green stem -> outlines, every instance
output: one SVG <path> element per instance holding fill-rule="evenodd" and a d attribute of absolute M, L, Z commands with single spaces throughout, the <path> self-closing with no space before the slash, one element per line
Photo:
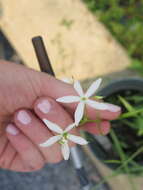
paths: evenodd
<path fill-rule="evenodd" d="M 99 119 L 92 120 L 85 117 L 82 121 L 81 121 L 79 126 L 83 125 L 88 122 L 93 122 L 98 123 L 102 121 Z"/>

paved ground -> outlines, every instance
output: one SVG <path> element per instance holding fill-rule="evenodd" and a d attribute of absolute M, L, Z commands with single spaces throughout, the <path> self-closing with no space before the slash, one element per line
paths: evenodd
<path fill-rule="evenodd" d="M 79 182 L 77 178 L 76 173 L 72 165 L 72 161 L 62 161 L 61 163 L 53 165 L 49 164 L 48 164 L 41 170 L 36 172 L 28 173 L 13 172 L 5 170 L 0 169 L 0 190 L 68 190 L 81 190 L 80 187 Z M 85 153 L 83 153 L 80 148 L 79 150 L 81 154 L 81 157 L 83 161 L 85 169 L 88 175 L 88 179 L 94 183 L 99 181 L 101 178 L 100 174 L 96 167 L 93 167 L 93 166 L 91 162 Z M 95 190 L 109 190 L 106 186 L 102 186 Z"/>
<path fill-rule="evenodd" d="M 40 171 L 36 172 L 28 173 L 19 173 L 2 170 L 0 172 L 0 189 L 3 190 L 50 190 L 68 190 L 77 190 L 79 189 L 79 185 L 73 170 L 71 166 L 69 163 L 63 162 L 57 165 L 49 165 L 45 166 L 45 168 Z M 68 184 L 67 182 L 68 180 Z"/>

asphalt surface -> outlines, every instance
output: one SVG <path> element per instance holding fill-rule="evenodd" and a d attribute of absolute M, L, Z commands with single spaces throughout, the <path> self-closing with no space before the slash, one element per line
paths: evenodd
<path fill-rule="evenodd" d="M 80 187 L 74 171 L 70 163 L 68 162 L 61 162 L 60 164 L 52 165 L 47 165 L 41 170 L 36 172 L 28 173 L 13 172 L 5 170 L 0 169 L 0 190 L 68 190 L 79 190 Z"/>

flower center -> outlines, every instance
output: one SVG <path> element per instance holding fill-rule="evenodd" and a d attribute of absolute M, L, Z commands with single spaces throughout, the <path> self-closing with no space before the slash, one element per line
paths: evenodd
<path fill-rule="evenodd" d="M 81 97 L 82 102 L 83 101 L 86 101 L 88 99 L 85 97 Z"/>
<path fill-rule="evenodd" d="M 64 144 L 67 142 L 68 138 L 66 137 L 68 137 L 68 133 L 66 132 L 65 131 L 62 135 L 62 137 L 60 141 L 59 140 L 59 144 L 63 145 Z"/>
<path fill-rule="evenodd" d="M 67 140 L 68 134 L 69 133 L 65 132 L 62 134 L 63 138 Z"/>

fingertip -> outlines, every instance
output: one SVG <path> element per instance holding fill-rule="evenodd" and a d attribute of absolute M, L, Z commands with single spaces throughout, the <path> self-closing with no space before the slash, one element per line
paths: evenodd
<path fill-rule="evenodd" d="M 17 111 L 14 113 L 14 122 L 19 125 L 19 123 L 23 125 L 29 125 L 30 124 L 32 120 L 31 115 L 29 110 L 25 109 L 21 109 Z"/>
<path fill-rule="evenodd" d="M 109 120 L 115 120 L 120 116 L 122 112 L 120 108 L 120 110 L 116 112 L 110 112 L 109 115 Z"/>
<path fill-rule="evenodd" d="M 118 106 L 110 103 L 103 103 L 107 106 L 107 110 L 111 112 L 115 112 L 116 113 L 121 111 L 121 107 Z"/>
<path fill-rule="evenodd" d="M 39 113 L 39 111 L 44 114 L 50 113 L 49 112 L 51 109 L 53 102 L 53 100 L 51 98 L 47 97 L 42 97 L 38 98 L 34 103 L 34 107 L 33 105 L 35 111 L 38 111 Z"/>
<path fill-rule="evenodd" d="M 50 120 L 52 122 L 57 124 L 63 128 L 64 128 L 68 125 L 72 123 L 73 123 L 72 119 L 68 113 L 60 104 L 53 99 L 48 97 L 41 97 L 37 99 L 34 104 L 34 110 L 37 116 L 42 120 L 43 120 L 43 118 Z"/>
<path fill-rule="evenodd" d="M 110 129 L 111 126 L 109 121 L 102 121 L 100 124 L 94 123 L 93 122 L 91 123 L 92 122 L 88 123 L 84 124 L 83 129 L 88 132 L 96 135 L 107 135 L 109 133 Z M 81 128 L 82 130 L 82 127 Z"/>
<path fill-rule="evenodd" d="M 114 120 L 118 118 L 121 113 L 121 108 L 119 111 L 115 112 L 116 111 L 112 112 L 114 111 L 104 110 L 96 110 L 92 108 L 90 108 L 87 110 L 87 114 L 90 119 L 101 118 L 99 119 L 106 120 Z"/>
<path fill-rule="evenodd" d="M 11 123 L 12 124 L 8 124 L 6 128 L 7 135 L 8 134 L 14 136 L 18 135 L 20 132 L 20 131 L 15 125 Z"/>

